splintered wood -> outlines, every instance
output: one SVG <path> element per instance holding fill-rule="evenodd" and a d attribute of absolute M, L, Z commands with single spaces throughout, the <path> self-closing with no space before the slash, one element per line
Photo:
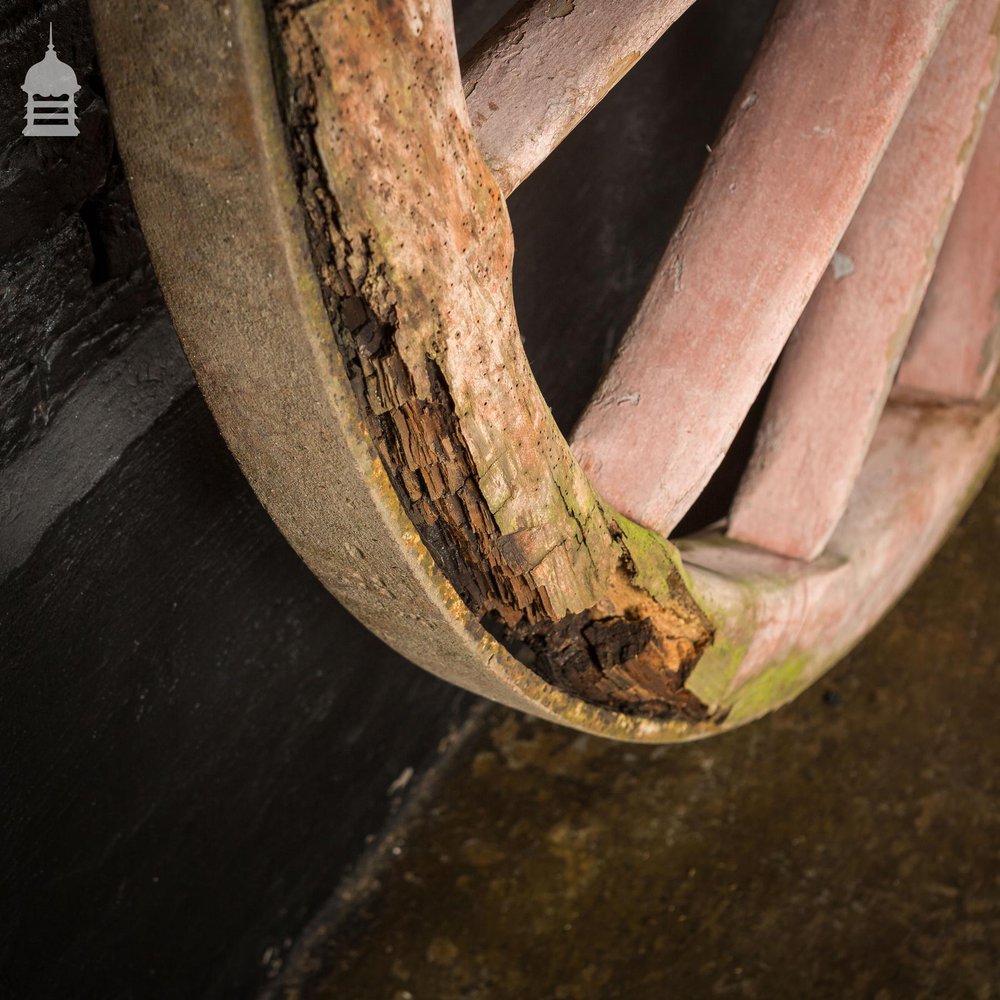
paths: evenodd
<path fill-rule="evenodd" d="M 634 546 L 616 517 L 598 501 L 557 428 L 531 374 L 518 335 L 511 294 L 512 237 L 503 199 L 472 138 L 456 66 L 450 65 L 450 8 L 443 0 L 429 6 L 407 0 L 390 7 L 373 1 L 347 7 L 335 2 L 281 7 L 285 52 L 294 86 L 289 115 L 315 259 L 361 411 L 400 499 L 427 546 L 475 616 L 544 677 L 590 701 L 631 712 L 701 718 L 707 710 L 682 684 L 711 637 L 710 626 L 687 592 L 668 543 L 650 536 Z M 658 581 L 650 591 L 635 583 L 640 574 Z"/>

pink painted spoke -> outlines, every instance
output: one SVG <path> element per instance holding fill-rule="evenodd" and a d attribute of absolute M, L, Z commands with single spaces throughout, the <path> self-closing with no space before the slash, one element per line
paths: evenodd
<path fill-rule="evenodd" d="M 463 81 L 471 122 L 481 152 L 504 194 L 508 195 L 538 166 L 694 1 L 686 0 L 533 0 L 517 5 L 478 45 L 463 65 Z"/>
<path fill-rule="evenodd" d="M 720 462 L 851 219 L 954 5 L 951 0 L 900 3 L 896 0 L 783 0 L 698 186 L 609 373 L 576 430 L 574 448 L 600 494 L 633 519 L 667 534 L 695 499 Z"/>
<path fill-rule="evenodd" d="M 894 395 L 930 397 L 943 400 L 970 401 L 982 399 L 996 380 L 1000 359 L 1000 99 L 994 99 L 963 191 L 949 229 L 915 329 L 898 374 Z"/>
<path fill-rule="evenodd" d="M 729 536 L 789 556 L 811 560 L 822 550 L 841 517 L 871 441 L 947 229 L 996 80 L 997 37 L 989 31 L 1000 10 L 1000 0 L 960 0 L 831 265 L 824 274 L 781 358 L 752 458 L 730 513 Z"/>

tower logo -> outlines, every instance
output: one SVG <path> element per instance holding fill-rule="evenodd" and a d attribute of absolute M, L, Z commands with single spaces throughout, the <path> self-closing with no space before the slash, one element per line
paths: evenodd
<path fill-rule="evenodd" d="M 21 89 L 27 94 L 26 117 L 27 123 L 22 134 L 28 136 L 61 136 L 70 137 L 79 135 L 76 119 L 75 96 L 81 87 L 72 68 L 57 57 L 52 40 L 52 27 L 50 22 L 49 43 L 44 58 L 29 68 Z"/>

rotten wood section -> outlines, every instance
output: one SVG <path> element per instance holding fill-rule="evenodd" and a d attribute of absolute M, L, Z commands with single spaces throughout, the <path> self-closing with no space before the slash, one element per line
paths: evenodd
<path fill-rule="evenodd" d="M 516 5 L 484 38 L 463 62 L 463 81 L 470 119 L 480 151 L 505 197 L 530 175 L 694 1 L 690 0 L 544 0 L 527 0 Z"/>
<path fill-rule="evenodd" d="M 315 264 L 361 415 L 399 497 L 421 538 L 475 617 L 546 679 L 592 703 L 644 714 L 701 718 L 705 709 L 683 689 L 683 680 L 712 636 L 710 628 L 687 592 L 666 543 L 646 539 L 638 550 L 617 518 L 598 501 L 559 432 L 529 369 L 516 325 L 511 290 L 512 234 L 503 198 L 477 149 L 468 122 L 457 69 L 449 60 L 451 6 L 443 0 L 432 5 L 323 2 L 279 5 L 279 23 L 291 86 L 287 115 Z M 657 574 L 659 600 L 639 582 L 650 570 Z"/>
<path fill-rule="evenodd" d="M 511 289 L 512 236 L 503 198 L 479 154 L 468 122 L 447 0 L 277 5 L 271 26 L 287 62 L 276 93 L 266 16 L 257 3 L 162 5 L 100 0 L 95 18 L 116 124 L 138 209 L 171 313 L 203 391 L 230 446 L 273 518 L 320 579 L 359 618 L 411 659 L 446 678 L 498 701 L 590 730 L 633 739 L 646 732 L 670 740 L 708 713 L 683 683 L 712 637 L 712 628 L 689 594 L 673 546 L 618 517 L 597 500 L 550 415 L 528 368 L 514 318 Z"/>
<path fill-rule="evenodd" d="M 611 368 L 574 433 L 573 447 L 602 497 L 635 520 L 664 534 L 670 532 L 716 470 L 852 217 L 954 5 L 952 0 L 903 5 L 891 0 L 784 0 L 657 272 Z"/>
<path fill-rule="evenodd" d="M 1000 99 L 994 98 L 964 189 L 952 219 L 928 292 L 899 370 L 893 394 L 898 397 L 921 397 L 939 401 L 964 402 L 982 400 L 995 382 L 1000 364 L 1000 159 Z"/>
<path fill-rule="evenodd" d="M 960 0 L 859 208 L 781 357 L 751 458 L 730 512 L 728 536 L 783 555 L 809 560 L 821 553 L 841 517 L 870 444 L 931 275 L 997 82 L 1000 4 L 997 0 Z"/>

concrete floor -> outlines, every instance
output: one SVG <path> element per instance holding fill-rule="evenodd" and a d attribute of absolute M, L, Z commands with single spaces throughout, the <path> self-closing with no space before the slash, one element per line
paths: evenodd
<path fill-rule="evenodd" d="M 318 933 L 285 980 L 283 997 L 377 1000 L 533 1000 L 537 998 L 658 1000 L 722 996 L 777 998 L 984 998 L 1000 996 L 1000 735 L 997 673 L 1000 666 L 1000 475 L 995 474 L 948 544 L 905 599 L 857 651 L 793 705 L 736 733 L 687 747 L 645 749 L 606 743 L 496 709 L 453 766 L 350 918 Z"/>

